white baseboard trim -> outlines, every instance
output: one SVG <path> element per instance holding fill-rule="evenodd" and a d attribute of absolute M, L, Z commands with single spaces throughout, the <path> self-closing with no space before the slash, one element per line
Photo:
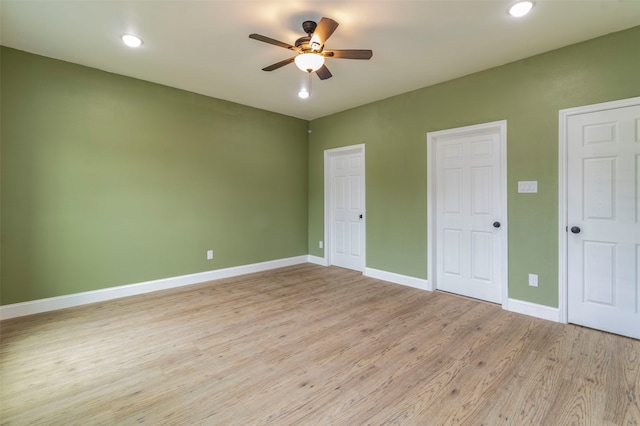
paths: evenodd
<path fill-rule="evenodd" d="M 0 306 L 0 320 L 40 313 L 77 306 L 162 290 L 247 274 L 257 272 L 305 263 L 309 261 L 308 255 L 294 257 L 210 271 L 126 285 L 67 295 L 36 300 Z"/>
<path fill-rule="evenodd" d="M 371 268 L 365 268 L 364 274 L 365 276 L 382 280 L 411 287 L 416 288 L 423 290 L 431 290 L 428 285 L 428 280 L 385 271 L 375 269 Z"/>
<path fill-rule="evenodd" d="M 311 263 L 323 266 L 328 266 L 325 258 L 308 255 L 294 257 L 186 275 L 90 291 L 55 297 L 0 306 L 0 320 L 35 314 L 130 296 L 205 282 L 305 263 Z M 505 310 L 561 323 L 559 309 L 515 299 L 508 299 Z M 365 268 L 364 275 L 370 277 L 423 290 L 430 290 L 428 280 L 370 268 Z"/>
<path fill-rule="evenodd" d="M 509 298 L 507 302 L 506 310 L 539 318 L 556 322 L 561 322 L 559 309 L 529 302 Z"/>
<path fill-rule="evenodd" d="M 328 266 L 328 263 L 326 259 L 327 258 L 321 257 L 310 255 L 308 255 L 308 262 L 322 266 Z"/>

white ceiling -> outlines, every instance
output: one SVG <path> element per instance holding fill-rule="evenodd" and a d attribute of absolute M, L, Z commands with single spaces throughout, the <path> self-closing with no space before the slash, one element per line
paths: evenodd
<path fill-rule="evenodd" d="M 109 1 L 79 0 L 67 1 L 1 0 L 0 5 L 1 28 L 0 43 L 6 46 L 296 117 L 313 119 L 371 102 L 613 32 L 640 25 L 640 0 L 538 0 L 530 15 L 517 19 L 507 14 L 510 0 L 444 0 L 438 1 L 368 0 L 313 1 L 235 0 Z M 337 20 L 340 26 L 326 44 L 327 49 L 373 49 L 371 61 L 328 59 L 326 64 L 334 76 L 322 82 L 313 74 L 312 96 L 304 101 L 297 97 L 297 91 L 307 83 L 307 76 L 292 64 L 272 72 L 263 72 L 261 68 L 292 56 L 288 50 L 249 39 L 249 33 L 257 33 L 292 44 L 304 34 L 300 25 L 306 20 L 317 21 L 324 16 Z M 119 38 L 124 32 L 139 35 L 145 42 L 138 50 L 125 47 Z"/>

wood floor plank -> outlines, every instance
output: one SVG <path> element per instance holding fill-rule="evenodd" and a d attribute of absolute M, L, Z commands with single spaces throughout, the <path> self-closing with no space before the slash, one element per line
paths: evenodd
<path fill-rule="evenodd" d="M 640 341 L 571 325 L 564 325 L 507 312 L 498 306 L 439 292 L 427 292 L 370 278 L 345 269 L 305 264 L 0 322 L 0 425 L 198 425 L 357 425 L 364 424 L 441 425 L 574 425 L 640 425 Z"/>

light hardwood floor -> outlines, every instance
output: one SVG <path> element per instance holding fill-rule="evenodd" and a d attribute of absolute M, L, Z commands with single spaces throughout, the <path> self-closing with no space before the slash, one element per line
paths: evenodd
<path fill-rule="evenodd" d="M 467 424 L 472 425 L 638 425 L 640 421 L 640 341 L 571 325 L 564 325 L 504 311 L 497 306 L 439 292 L 426 292 L 373 279 L 349 270 L 307 264 L 1 322 L 1 423 L 8 425 L 116 425 L 137 424 L 162 425 L 380 425 L 384 424 L 417 425 Z"/>

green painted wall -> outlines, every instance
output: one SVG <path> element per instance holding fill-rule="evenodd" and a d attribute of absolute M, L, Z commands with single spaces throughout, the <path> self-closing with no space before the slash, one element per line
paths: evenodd
<path fill-rule="evenodd" d="M 309 149 L 309 254 L 324 257 L 323 250 L 318 249 L 318 241 L 323 239 L 323 150 L 361 143 L 366 143 L 367 267 L 420 278 L 427 278 L 426 179 L 426 132 L 506 119 L 508 140 L 509 297 L 554 307 L 558 307 L 558 246 L 557 237 L 558 215 L 558 113 L 560 109 L 632 97 L 640 95 L 640 26 L 631 29 L 425 88 L 312 121 Z M 517 194 L 518 180 L 537 180 L 539 193 L 535 194 Z M 527 285 L 527 273 L 539 273 L 539 288 L 532 288 Z"/>
<path fill-rule="evenodd" d="M 624 31 L 312 121 L 305 121 L 6 48 L 0 50 L 1 269 L 0 300 L 1 305 L 306 254 L 325 256 L 316 243 L 323 238 L 323 150 L 360 143 L 366 143 L 367 206 L 367 267 L 426 279 L 426 132 L 506 119 L 508 123 L 509 297 L 557 307 L 557 149 L 559 109 L 640 95 L 639 60 L 640 27 Z M 517 180 L 539 180 L 539 194 L 516 194 Z M 539 273 L 540 288 L 527 287 L 527 273 Z M 205 260 L 206 249 L 215 249 L 215 261 Z M 307 140 L 307 125 L 314 131 Z"/>
<path fill-rule="evenodd" d="M 19 302 L 307 254 L 307 149 L 307 121 L 301 120 L 126 77 L 34 55 L 3 47 L 0 52 L 1 128 L 2 262 L 0 292 L 2 305 Z M 215 260 L 206 261 L 205 250 L 214 249 Z"/>

